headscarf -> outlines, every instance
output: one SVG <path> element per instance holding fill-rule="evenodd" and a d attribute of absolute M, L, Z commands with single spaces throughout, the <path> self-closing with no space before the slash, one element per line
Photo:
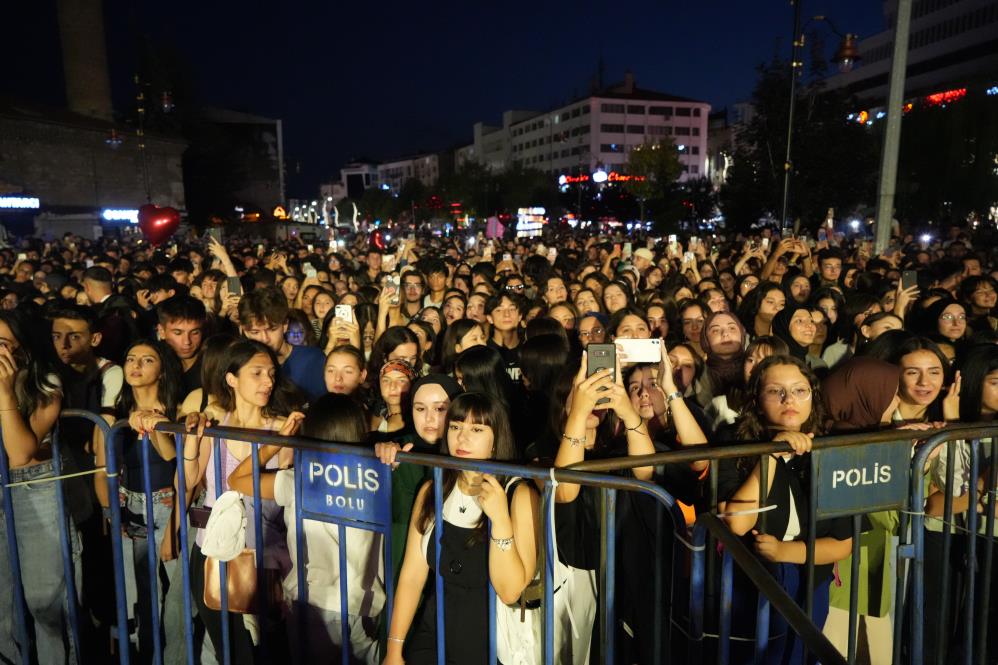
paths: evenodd
<path fill-rule="evenodd" d="M 786 306 L 779 312 L 775 316 L 772 323 L 772 334 L 785 342 L 789 348 L 790 354 L 802 360 L 806 358 L 808 352 L 808 348 L 802 345 L 795 340 L 791 334 L 790 329 L 790 323 L 794 315 L 798 311 L 803 310 L 810 313 L 810 309 L 806 306 L 788 299 Z"/>
<path fill-rule="evenodd" d="M 842 363 L 822 382 L 822 393 L 826 409 L 832 422 L 831 429 L 838 431 L 875 428 L 880 424 L 882 416 L 897 392 L 900 379 L 900 367 L 887 362 L 866 356 L 859 356 Z"/>
<path fill-rule="evenodd" d="M 456 380 L 446 374 L 434 373 L 421 377 L 412 384 L 404 400 L 403 415 L 406 427 L 412 434 L 416 446 L 413 452 L 433 453 L 438 451 L 438 446 L 433 442 L 427 442 L 420 437 L 414 425 L 412 413 L 414 398 L 420 388 L 429 385 L 440 385 L 451 401 L 464 391 Z"/>
<path fill-rule="evenodd" d="M 414 381 L 418 375 L 417 370 L 407 361 L 399 359 L 391 360 L 384 363 L 379 372 L 379 378 L 391 371 L 397 371 L 404 374 L 410 381 Z"/>
<path fill-rule="evenodd" d="M 747 333 L 742 323 L 733 312 L 713 312 L 707 317 L 701 330 L 700 341 L 701 347 L 706 353 L 706 367 L 712 383 L 712 391 L 714 395 L 726 394 L 731 386 L 741 384 L 743 377 L 745 352 L 744 351 Z M 707 332 L 712 322 L 720 316 L 725 316 L 733 320 L 740 330 L 742 342 L 739 351 L 726 357 L 721 357 L 710 348 Z"/>

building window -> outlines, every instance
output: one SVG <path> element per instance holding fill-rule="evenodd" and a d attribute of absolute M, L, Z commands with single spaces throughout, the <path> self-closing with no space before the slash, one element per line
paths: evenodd
<path fill-rule="evenodd" d="M 627 133 L 632 134 L 644 134 L 645 130 L 644 125 L 627 125 Z"/>
<path fill-rule="evenodd" d="M 574 156 L 579 154 L 579 148 L 577 147 L 575 147 L 571 149 L 570 154 Z"/>
<path fill-rule="evenodd" d="M 584 104 L 582 108 L 582 113 L 585 114 L 589 114 L 590 112 L 590 104 Z"/>
<path fill-rule="evenodd" d="M 625 104 L 617 104 L 603 103 L 601 106 L 601 112 L 606 113 L 625 113 Z"/>
<path fill-rule="evenodd" d="M 698 165 L 690 165 L 689 170 L 690 174 L 697 174 L 699 173 L 699 169 Z"/>
<path fill-rule="evenodd" d="M 571 113 L 571 117 L 574 118 L 579 117 L 581 113 L 581 108 L 577 107 L 573 109 Z"/>
<path fill-rule="evenodd" d="M 694 108 L 693 111 L 693 117 L 700 117 L 701 115 L 701 109 L 699 108 Z"/>
<path fill-rule="evenodd" d="M 587 124 L 588 125 L 583 125 L 580 129 L 580 134 L 586 134 L 590 133 L 591 129 L 591 127 Z"/>
<path fill-rule="evenodd" d="M 601 125 L 601 132 L 608 133 L 624 133 L 624 125 L 620 124 L 609 124 L 605 123 Z"/>
<path fill-rule="evenodd" d="M 666 117 L 671 117 L 673 114 L 673 107 L 669 106 L 653 106 L 649 108 L 648 113 L 652 115 L 660 115 Z"/>
<path fill-rule="evenodd" d="M 627 114 L 645 114 L 645 105 L 627 105 Z"/>
<path fill-rule="evenodd" d="M 691 129 L 688 127 L 675 127 L 675 136 L 691 136 Z"/>
<path fill-rule="evenodd" d="M 690 154 L 695 155 L 699 155 L 699 146 L 691 146 L 690 150 Z"/>
<path fill-rule="evenodd" d="M 691 117 L 691 109 L 688 107 L 677 107 L 675 110 L 675 115 L 679 117 Z"/>
<path fill-rule="evenodd" d="M 601 144 L 600 151 L 604 153 L 614 153 L 621 152 L 622 148 L 622 144 Z"/>
<path fill-rule="evenodd" d="M 692 136 L 700 136 L 700 128 L 698 127 L 693 127 L 692 130 Z"/>

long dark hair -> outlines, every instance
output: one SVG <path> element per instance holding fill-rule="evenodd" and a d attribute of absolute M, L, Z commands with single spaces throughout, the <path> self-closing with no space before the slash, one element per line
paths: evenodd
<path fill-rule="evenodd" d="M 888 362 L 900 366 L 901 359 L 907 355 L 919 351 L 928 351 L 934 354 L 940 361 L 944 376 L 943 385 L 937 397 L 928 407 L 926 411 L 926 421 L 931 422 L 943 420 L 943 413 L 942 404 L 947 392 L 947 388 L 952 380 L 952 370 L 949 360 L 934 341 L 925 337 L 910 337 L 902 342 L 894 351 L 892 357 L 887 358 Z"/>
<path fill-rule="evenodd" d="M 157 399 L 164 408 L 164 413 L 167 417 L 172 419 L 176 417 L 178 406 L 183 397 L 182 392 L 182 366 L 175 353 L 162 342 L 150 340 L 138 340 L 128 346 L 125 353 L 125 359 L 136 347 L 145 346 L 151 348 L 160 359 L 160 374 L 157 380 Z M 126 418 L 135 410 L 137 406 L 132 386 L 124 382 L 116 404 L 116 409 L 119 416 Z"/>
<path fill-rule="evenodd" d="M 736 422 L 739 441 L 762 441 L 771 434 L 771 425 L 763 421 L 761 395 L 765 374 L 772 366 L 795 366 L 807 380 L 812 391 L 810 416 L 801 426 L 801 432 L 819 436 L 824 433 L 824 425 L 826 418 L 819 379 L 803 360 L 791 355 L 781 354 L 767 357 L 754 367 L 749 379 L 745 400 L 740 416 Z"/>
<path fill-rule="evenodd" d="M 984 382 L 989 374 L 998 370 L 998 345 L 992 344 L 984 344 L 970 348 L 960 362 L 960 369 L 962 376 L 960 399 L 960 421 L 967 423 L 974 422 L 982 419 L 983 397 L 983 390 Z"/>
<path fill-rule="evenodd" d="M 48 350 L 52 348 L 50 335 L 30 334 L 32 323 L 25 314 L 17 310 L 0 310 L 0 322 L 6 324 L 18 344 L 18 348 L 12 352 L 18 370 L 15 382 L 15 391 L 19 412 L 26 422 L 38 406 L 48 406 L 61 394 L 60 386 L 51 378 L 57 375 Z M 47 348 L 39 342 L 43 339 L 48 341 Z"/>
<path fill-rule="evenodd" d="M 415 345 L 417 352 L 417 357 L 421 358 L 421 352 L 418 338 L 415 333 L 405 326 L 391 326 L 378 338 L 373 347 L 368 367 L 368 383 L 374 387 L 380 376 L 380 370 L 386 361 L 389 354 L 402 344 L 411 343 Z"/>
<path fill-rule="evenodd" d="M 272 350 L 262 343 L 246 339 L 241 339 L 228 346 L 224 362 L 220 364 L 220 373 L 222 378 L 215 387 L 217 391 L 213 394 L 222 410 L 228 412 L 234 411 L 236 404 L 235 391 L 223 378 L 230 373 L 236 375 L 255 355 L 264 354 L 270 358 L 274 367 L 274 387 L 267 405 L 263 409 L 264 416 L 270 417 L 288 415 L 296 401 L 293 395 L 293 391 L 283 384 L 280 363 Z"/>
<path fill-rule="evenodd" d="M 449 374 L 453 372 L 454 362 L 458 354 L 455 347 L 476 325 L 482 329 L 483 335 L 487 335 L 487 332 L 482 324 L 469 318 L 463 318 L 455 321 L 452 325 L 448 327 L 442 338 L 440 345 L 440 370 Z"/>
<path fill-rule="evenodd" d="M 362 405 L 351 396 L 332 393 L 327 393 L 311 404 L 302 425 L 301 434 L 306 437 L 337 443 L 363 444 L 368 434 L 368 425 Z"/>
<path fill-rule="evenodd" d="M 510 424 L 505 410 L 489 395 L 471 392 L 459 395 L 450 404 L 445 421 L 442 451 L 449 453 L 449 428 L 452 421 L 470 422 L 490 427 L 493 433 L 492 461 L 511 461 L 516 459 L 516 449 Z M 435 514 L 435 509 L 431 494 L 427 493 L 416 522 L 419 533 L 426 533 L 433 521 Z M 461 471 L 444 468 L 443 475 L 442 497 L 445 502 L 455 486 Z M 487 520 L 483 514 L 476 528 L 475 540 L 484 540 Z M 505 484 L 504 479 L 499 477 L 500 484 Z"/>
<path fill-rule="evenodd" d="M 467 391 L 485 393 L 497 401 L 507 410 L 512 400 L 513 386 L 506 369 L 506 365 L 500 353 L 490 346 L 475 346 L 462 352 L 455 360 L 455 375 L 460 371 L 462 384 Z"/>

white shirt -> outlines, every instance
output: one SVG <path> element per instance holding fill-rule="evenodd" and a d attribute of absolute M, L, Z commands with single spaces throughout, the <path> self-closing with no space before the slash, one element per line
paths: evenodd
<path fill-rule="evenodd" d="M 347 526 L 346 554 L 348 587 L 348 611 L 350 615 L 369 617 L 380 615 L 385 603 L 383 539 L 380 533 Z M 339 525 L 304 519 L 307 569 L 305 577 L 308 588 L 308 604 L 329 611 L 340 612 L 339 561 Z M 286 469 L 277 472 L 274 485 L 275 501 L 285 508 L 284 513 L 287 530 L 287 541 L 293 567 L 282 584 L 287 601 L 298 599 L 294 470 Z"/>

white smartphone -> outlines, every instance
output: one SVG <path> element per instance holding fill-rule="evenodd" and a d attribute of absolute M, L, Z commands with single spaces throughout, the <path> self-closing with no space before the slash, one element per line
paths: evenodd
<path fill-rule="evenodd" d="M 614 341 L 621 363 L 657 363 L 661 361 L 661 349 L 662 341 L 660 338 L 642 339 L 619 338 Z"/>
<path fill-rule="evenodd" d="M 334 309 L 334 318 L 340 319 L 349 322 L 353 322 L 353 307 L 350 305 L 336 305 Z"/>
<path fill-rule="evenodd" d="M 512 261 L 512 254 L 507 252 L 503 254 L 502 258 L 503 262 Z"/>
<path fill-rule="evenodd" d="M 761 239 L 761 248 L 763 249 L 767 249 L 769 244 L 769 238 L 765 237 Z"/>
<path fill-rule="evenodd" d="M 317 274 L 317 270 L 312 266 L 310 262 L 304 262 L 302 268 L 303 272 L 305 276 L 311 278 L 315 278 Z"/>
<path fill-rule="evenodd" d="M 625 242 L 623 247 L 622 256 L 626 258 L 632 256 L 633 247 L 631 242 Z"/>
<path fill-rule="evenodd" d="M 307 250 L 310 254 L 314 252 L 314 245 L 312 244 L 308 244 L 307 246 Z"/>

